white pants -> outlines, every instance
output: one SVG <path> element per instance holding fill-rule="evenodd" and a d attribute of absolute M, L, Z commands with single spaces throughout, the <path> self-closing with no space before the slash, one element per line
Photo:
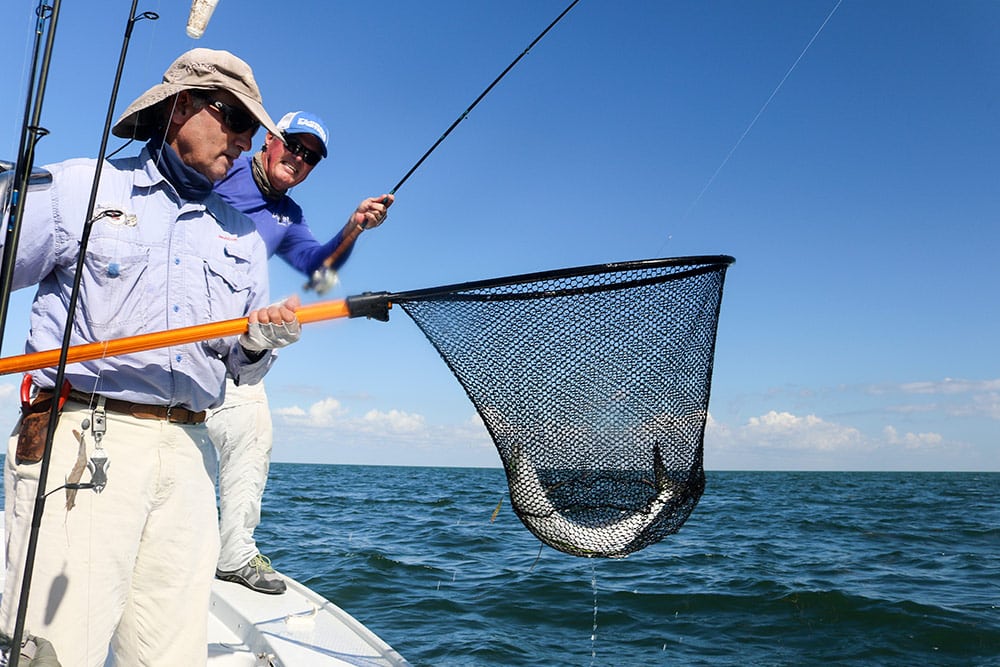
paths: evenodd
<path fill-rule="evenodd" d="M 109 412 L 102 445 L 109 458 L 107 485 L 100 495 L 89 489 L 77 490 L 73 509 L 67 509 L 67 492 L 60 488 L 78 460 L 80 442 L 72 431 L 83 432 L 81 420 L 92 417 L 88 407 L 69 401 L 64 410 L 55 434 L 45 490 L 48 494 L 40 526 L 27 607 L 25 632 L 52 641 L 62 667 L 101 667 L 111 645 L 117 666 L 153 666 L 204 665 L 207 660 L 207 616 L 218 546 L 214 485 L 216 466 L 215 454 L 203 425 L 180 425 L 158 420 L 144 420 Z M 9 635 L 14 629 L 41 463 L 18 465 L 15 460 L 16 430 L 6 456 L 5 489 L 7 578 L 0 610 L 0 625 Z M 83 433 L 88 459 L 95 449 L 91 431 Z M 81 482 L 90 481 L 90 473 L 84 470 Z"/>
<path fill-rule="evenodd" d="M 209 435 L 219 453 L 219 526 L 221 541 L 218 569 L 224 571 L 236 570 L 250 561 L 259 552 L 252 534 L 260 521 L 261 503 L 268 475 L 273 438 L 271 416 L 263 382 L 250 385 L 237 385 L 227 377 L 224 405 L 209 412 L 207 423 Z"/>

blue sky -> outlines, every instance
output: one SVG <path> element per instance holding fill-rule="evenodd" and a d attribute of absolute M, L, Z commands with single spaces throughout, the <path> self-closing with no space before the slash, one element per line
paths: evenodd
<path fill-rule="evenodd" d="M 387 223 L 363 236 L 331 299 L 367 291 L 399 291 L 578 265 L 668 256 L 732 254 L 719 330 L 706 453 L 709 469 L 1000 470 L 1000 316 L 996 254 L 1000 247 L 1000 40 L 1000 2 L 801 0 L 688 2 L 582 0 L 491 92 L 402 187 Z M 332 154 L 295 193 L 318 236 L 333 234 L 361 198 L 388 191 L 449 125 L 569 2 L 544 0 L 305 2 L 221 1 L 202 40 L 185 36 L 188 1 L 149 0 L 138 7 L 161 17 L 135 25 L 114 116 L 156 81 L 176 55 L 195 46 L 229 49 L 251 63 L 273 118 L 300 107 L 323 115 L 333 131 Z M 346 320 L 309 325 L 301 342 L 285 351 L 267 381 L 275 422 L 275 461 L 493 466 L 500 462 L 470 403 L 437 354 L 401 309 L 388 322 Z M 41 122 L 51 133 L 38 144 L 37 164 L 97 154 L 130 1 L 63 2 Z M 0 159 L 14 159 L 21 120 L 35 1 L 11 0 L 0 7 L 0 37 L 6 49 L 0 128 Z M 15 294 L 3 355 L 22 349 L 30 293 Z M 302 279 L 277 260 L 270 265 L 274 295 L 301 292 Z M 16 419 L 15 378 L 0 378 L 6 422 Z"/>

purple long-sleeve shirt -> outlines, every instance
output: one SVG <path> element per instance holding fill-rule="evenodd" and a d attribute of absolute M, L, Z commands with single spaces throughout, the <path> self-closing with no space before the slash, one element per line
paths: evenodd
<path fill-rule="evenodd" d="M 214 189 L 226 202 L 252 219 L 265 242 L 269 258 L 276 254 L 294 268 L 309 277 L 339 245 L 342 237 L 341 230 L 327 243 L 321 244 L 315 237 L 307 223 L 301 208 L 288 194 L 276 200 L 266 198 L 254 181 L 252 173 L 252 156 L 244 156 L 237 160 L 225 178 L 216 184 Z M 350 255 L 350 249 L 338 259 L 333 268 L 338 270 Z"/>

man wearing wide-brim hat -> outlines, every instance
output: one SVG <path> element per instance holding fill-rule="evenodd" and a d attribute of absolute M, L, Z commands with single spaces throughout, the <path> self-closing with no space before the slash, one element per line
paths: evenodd
<path fill-rule="evenodd" d="M 215 498 L 216 455 L 204 428 L 205 411 L 220 404 L 227 372 L 240 383 L 259 382 L 273 361 L 272 350 L 298 340 L 297 298 L 269 307 L 265 247 L 252 222 L 211 191 L 250 143 L 259 125 L 278 130 L 265 111 L 249 65 L 228 52 L 196 48 L 177 58 L 159 83 L 132 103 L 114 126 L 116 136 L 147 140 L 138 156 L 107 161 L 102 168 L 93 221 L 82 270 L 79 302 L 72 321 L 73 343 L 87 343 L 243 317 L 251 323 L 243 336 L 175 346 L 67 365 L 65 376 L 71 387 L 55 392 L 55 369 L 34 370 L 26 386 L 21 420 L 10 440 L 7 459 L 8 572 L 0 612 L 1 628 L 10 634 L 15 625 L 45 432 L 37 424 L 55 394 L 66 398 L 53 440 L 46 489 L 55 489 L 67 482 L 100 483 L 100 494 L 87 489 L 51 495 L 41 518 L 24 630 L 53 643 L 62 665 L 103 665 L 110 645 L 117 665 L 198 665 L 207 662 L 207 613 L 219 547 Z M 53 178 L 48 191 L 28 193 L 13 287 L 37 285 L 26 352 L 59 348 L 68 316 L 67 305 L 77 266 L 96 162 L 79 159 L 46 166 Z"/>

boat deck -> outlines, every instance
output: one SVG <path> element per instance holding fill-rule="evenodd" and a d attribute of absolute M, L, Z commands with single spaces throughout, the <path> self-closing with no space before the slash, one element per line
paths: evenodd
<path fill-rule="evenodd" d="M 287 591 L 279 595 L 266 595 L 254 592 L 238 584 L 214 580 L 208 619 L 208 667 L 409 667 L 409 662 L 365 626 L 341 608 L 293 579 L 286 577 Z M 0 510 L 0 543 L 6 543 L 3 538 L 4 516 Z M 5 570 L 0 566 L 0 592 L 5 578 Z"/>
<path fill-rule="evenodd" d="M 362 624 L 343 610 L 296 581 L 286 577 L 287 591 L 280 595 L 262 595 L 237 584 L 219 581 L 214 582 L 209 619 L 209 667 L 263 667 L 271 665 L 305 666 L 320 665 L 384 666 L 389 667 L 409 665 L 405 659 Z"/>

